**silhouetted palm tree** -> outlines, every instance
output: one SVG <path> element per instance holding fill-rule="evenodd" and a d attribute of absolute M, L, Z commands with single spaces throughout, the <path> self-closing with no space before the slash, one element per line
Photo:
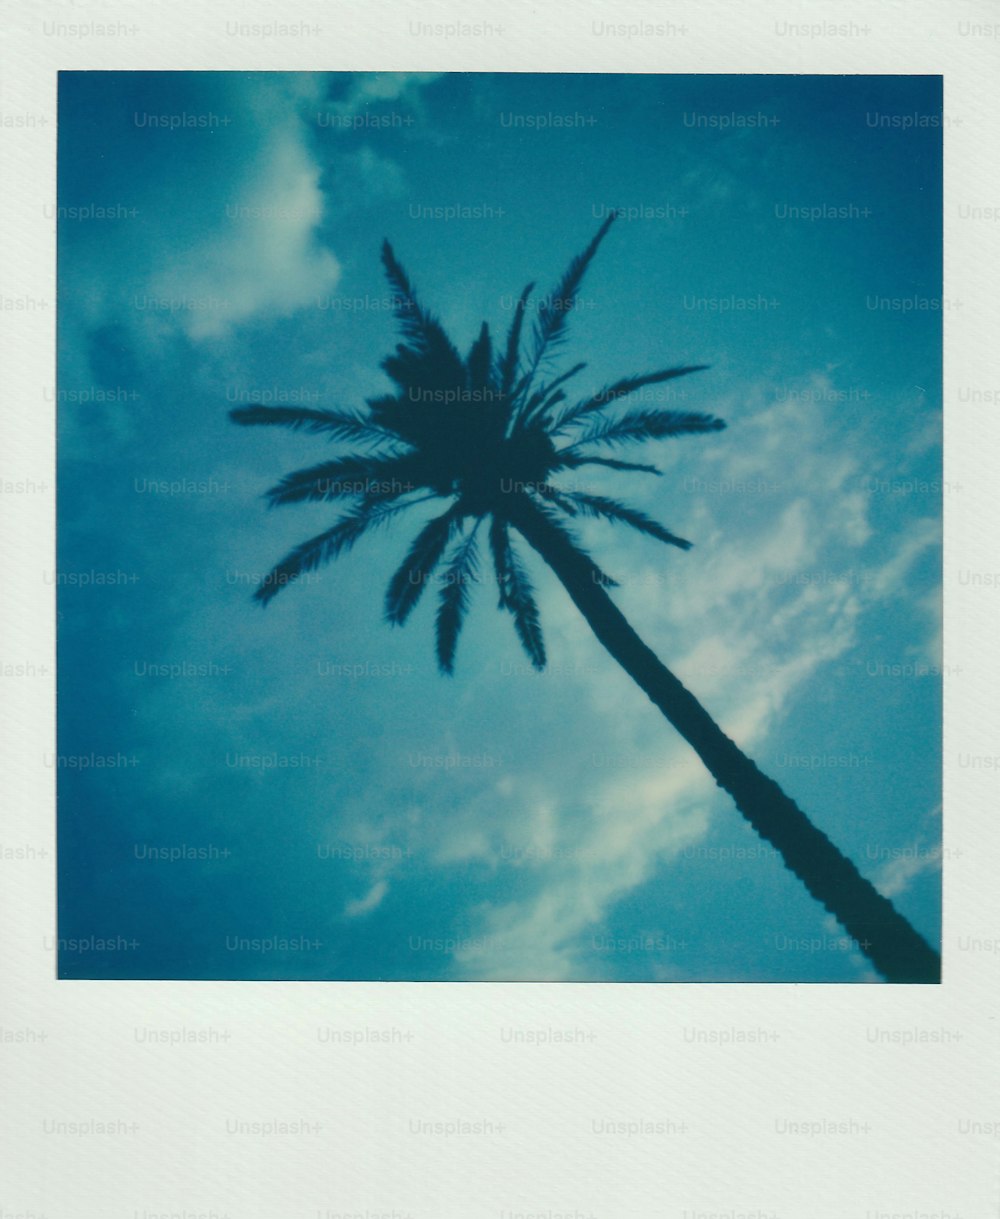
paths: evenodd
<path fill-rule="evenodd" d="M 267 493 L 272 505 L 339 500 L 351 505 L 332 527 L 296 547 L 270 573 L 254 595 L 264 605 L 297 576 L 348 550 L 363 536 L 408 509 L 432 500 L 448 500 L 446 508 L 422 527 L 388 586 L 384 611 L 390 623 L 404 624 L 436 569 L 444 562 L 436 621 L 437 660 L 443 673 L 453 672 L 456 644 L 479 567 L 480 538 L 485 535 L 499 587 L 499 608 L 508 611 L 533 667 L 543 669 L 546 659 L 534 591 L 512 541 L 512 531 L 520 535 L 551 567 L 602 644 L 690 744 L 757 833 L 777 849 L 788 867 L 838 920 L 888 981 L 935 982 L 941 977 L 939 956 L 778 787 L 726 736 L 695 698 L 639 638 L 607 592 L 616 582 L 604 574 L 570 531 L 573 517 L 597 517 L 627 525 L 671 546 L 687 549 L 691 544 L 619 500 L 554 485 L 551 477 L 588 465 L 659 474 L 658 470 L 607 454 L 630 443 L 711 432 L 726 425 L 710 415 L 661 408 L 612 410 L 635 391 L 698 371 L 706 365 L 676 367 L 622 379 L 570 405 L 565 386 L 585 366 L 579 363 L 557 376 L 545 373 L 548 358 L 561 342 L 584 274 L 614 218 L 613 211 L 583 253 L 575 258 L 552 295 L 541 302 L 528 341 L 521 343 L 532 283 L 521 292 L 504 348 L 495 354 L 486 323 L 464 361 L 436 320 L 422 308 L 388 241 L 381 253 L 404 340 L 382 363 L 397 392 L 369 400 L 364 412 L 251 405 L 230 412 L 239 424 L 268 424 L 308 430 L 354 446 L 356 451 L 287 475 Z"/>

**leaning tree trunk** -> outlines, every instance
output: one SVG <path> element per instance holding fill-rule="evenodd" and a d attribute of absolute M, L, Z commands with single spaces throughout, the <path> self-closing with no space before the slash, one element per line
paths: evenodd
<path fill-rule="evenodd" d="M 698 701 L 645 645 L 595 577 L 588 563 L 530 502 L 523 500 L 510 513 L 511 522 L 556 574 L 602 644 L 696 751 L 719 786 L 727 791 L 756 832 L 778 850 L 786 866 L 803 882 L 811 894 L 835 917 L 889 982 L 932 983 L 940 982 L 940 957 L 906 920 L 783 792 L 726 736 Z"/>

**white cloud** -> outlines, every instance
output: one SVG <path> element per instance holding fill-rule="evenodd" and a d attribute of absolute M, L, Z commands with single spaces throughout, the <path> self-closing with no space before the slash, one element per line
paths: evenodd
<path fill-rule="evenodd" d="M 367 144 L 356 151 L 350 152 L 339 151 L 331 161 L 329 169 L 324 179 L 324 189 L 327 196 L 329 214 L 338 217 L 363 205 L 370 205 L 373 201 L 398 199 L 406 195 L 407 187 L 405 173 L 396 161 L 375 151 Z"/>
<path fill-rule="evenodd" d="M 388 892 L 389 888 L 388 882 L 384 879 L 376 882 L 371 888 L 366 895 L 361 898 L 350 901 L 345 905 L 344 915 L 349 918 L 356 918 L 371 913 L 379 906 Z"/>
<path fill-rule="evenodd" d="M 908 890 L 916 879 L 925 873 L 940 871 L 943 851 L 940 839 L 942 806 L 939 804 L 928 812 L 918 833 L 912 841 L 903 847 L 884 847 L 887 856 L 874 882 L 882 893 L 889 898 L 894 898 Z"/>
<path fill-rule="evenodd" d="M 310 141 L 309 125 L 321 105 L 343 115 L 356 114 L 370 104 L 398 100 L 411 109 L 420 110 L 420 88 L 437 78 L 437 73 L 374 73 L 355 76 L 347 99 L 327 105 L 323 76 L 306 74 L 277 75 L 247 84 L 236 77 L 228 79 L 230 111 L 243 116 L 250 135 L 234 147 L 234 157 L 217 177 L 231 181 L 230 196 L 218 209 L 218 223 L 205 225 L 205 208 L 193 208 L 186 215 L 194 230 L 177 229 L 170 244 L 170 262 L 152 274 L 148 291 L 155 297 L 209 302 L 209 307 L 178 310 L 176 318 L 190 338 L 201 341 L 225 335 L 235 325 L 265 314 L 287 316 L 335 288 L 342 271 L 337 257 L 319 240 L 318 229 L 328 211 L 335 215 L 348 202 L 401 197 L 407 187 L 400 165 L 366 145 L 354 151 L 339 151 L 328 166 L 322 163 Z"/>
<path fill-rule="evenodd" d="M 356 114 L 374 102 L 384 102 L 402 99 L 409 107 L 418 108 L 420 104 L 419 90 L 436 79 L 442 74 L 433 72 L 417 73 L 390 73 L 360 73 L 353 78 L 350 90 L 345 98 L 330 107 L 336 112 L 343 114 Z"/>
<path fill-rule="evenodd" d="M 190 338 L 201 340 L 223 335 L 234 325 L 266 312 L 285 316 L 334 288 L 341 272 L 336 257 L 318 241 L 316 230 L 323 218 L 324 200 L 319 184 L 321 171 L 307 143 L 307 129 L 297 107 L 306 86 L 294 78 L 286 84 L 277 82 L 240 100 L 244 113 L 258 111 L 255 123 L 259 144 L 246 159 L 253 169 L 239 182 L 240 166 L 233 165 L 234 188 L 215 225 L 206 227 L 202 221 L 193 240 L 178 240 L 174 246 L 170 266 L 162 268 L 151 277 L 150 292 L 157 297 L 211 301 L 211 307 L 184 309 L 177 314 Z"/>
<path fill-rule="evenodd" d="M 913 880 L 927 871 L 940 871 L 941 852 L 940 846 L 929 847 L 925 844 L 915 844 L 900 853 L 899 857 L 888 862 L 880 873 L 876 881 L 877 887 L 887 897 L 892 898 L 906 891 L 910 886 Z"/>
<path fill-rule="evenodd" d="M 666 772 L 629 785 L 628 798 L 586 827 L 574 827 L 573 845 L 566 844 L 556 858 L 569 858 L 566 868 L 546 870 L 546 886 L 528 898 L 499 905 L 486 904 L 473 911 L 480 924 L 471 944 L 455 952 L 456 975 L 469 979 L 562 980 L 601 976 L 597 955 L 593 950 L 580 952 L 578 941 L 588 928 L 598 928 L 612 905 L 653 875 L 656 867 L 705 835 L 708 819 L 704 807 L 681 808 L 675 799 L 683 790 Z"/>
<path fill-rule="evenodd" d="M 928 550 L 939 545 L 941 538 L 941 522 L 929 516 L 914 521 L 906 531 L 894 555 L 887 561 L 869 573 L 872 596 L 881 599 L 888 598 L 900 592 L 905 586 L 906 578 L 914 563 Z"/>

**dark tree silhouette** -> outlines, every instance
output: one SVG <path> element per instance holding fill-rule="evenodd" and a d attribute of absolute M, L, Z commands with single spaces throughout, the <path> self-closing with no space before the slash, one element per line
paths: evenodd
<path fill-rule="evenodd" d="M 366 412 L 251 405 L 230 412 L 235 422 L 305 429 L 353 446 L 353 451 L 288 475 L 266 493 L 272 505 L 341 500 L 350 506 L 331 528 L 299 545 L 276 565 L 254 595 L 265 606 L 289 581 L 350 549 L 360 538 L 413 506 L 441 499 L 448 505 L 421 528 L 386 590 L 385 616 L 393 624 L 405 623 L 435 570 L 445 563 L 436 620 L 437 659 L 442 672 L 450 674 L 484 535 L 499 587 L 499 608 L 511 613 L 517 634 L 535 669 L 545 668 L 546 656 L 534 591 L 510 536 L 516 531 L 553 570 L 601 643 L 695 750 L 719 786 L 726 790 L 755 831 L 778 850 L 787 866 L 857 942 L 887 981 L 931 983 L 941 980 L 938 954 L 789 798 L 727 737 L 696 699 L 639 638 L 607 592 L 616 583 L 600 569 L 571 532 L 572 518 L 595 517 L 630 526 L 670 546 L 687 549 L 691 544 L 635 508 L 608 497 L 558 487 L 552 476 L 589 465 L 658 474 L 658 469 L 611 455 L 630 443 L 717 431 L 726 425 L 711 415 L 654 408 L 613 409 L 636 391 L 699 371 L 704 365 L 669 368 L 617 380 L 594 395 L 568 404 L 566 384 L 585 367 L 579 363 L 557 376 L 547 371 L 550 356 L 559 348 L 586 269 L 615 218 L 613 211 L 549 297 L 540 301 L 530 334 L 524 334 L 531 283 L 519 297 L 505 345 L 495 353 L 486 323 L 463 361 L 435 317 L 425 311 L 387 241 L 381 251 L 404 341 L 381 363 L 396 392 L 368 400 Z"/>

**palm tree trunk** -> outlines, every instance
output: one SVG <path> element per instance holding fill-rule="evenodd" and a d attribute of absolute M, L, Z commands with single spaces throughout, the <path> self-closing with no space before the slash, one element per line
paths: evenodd
<path fill-rule="evenodd" d="M 726 790 L 755 831 L 779 851 L 784 862 L 813 895 L 839 921 L 888 982 L 939 983 L 940 956 L 793 802 L 728 738 L 696 699 L 641 640 L 565 535 L 527 500 L 519 497 L 508 519 L 554 571 L 599 640 L 697 753 L 719 786 Z"/>

